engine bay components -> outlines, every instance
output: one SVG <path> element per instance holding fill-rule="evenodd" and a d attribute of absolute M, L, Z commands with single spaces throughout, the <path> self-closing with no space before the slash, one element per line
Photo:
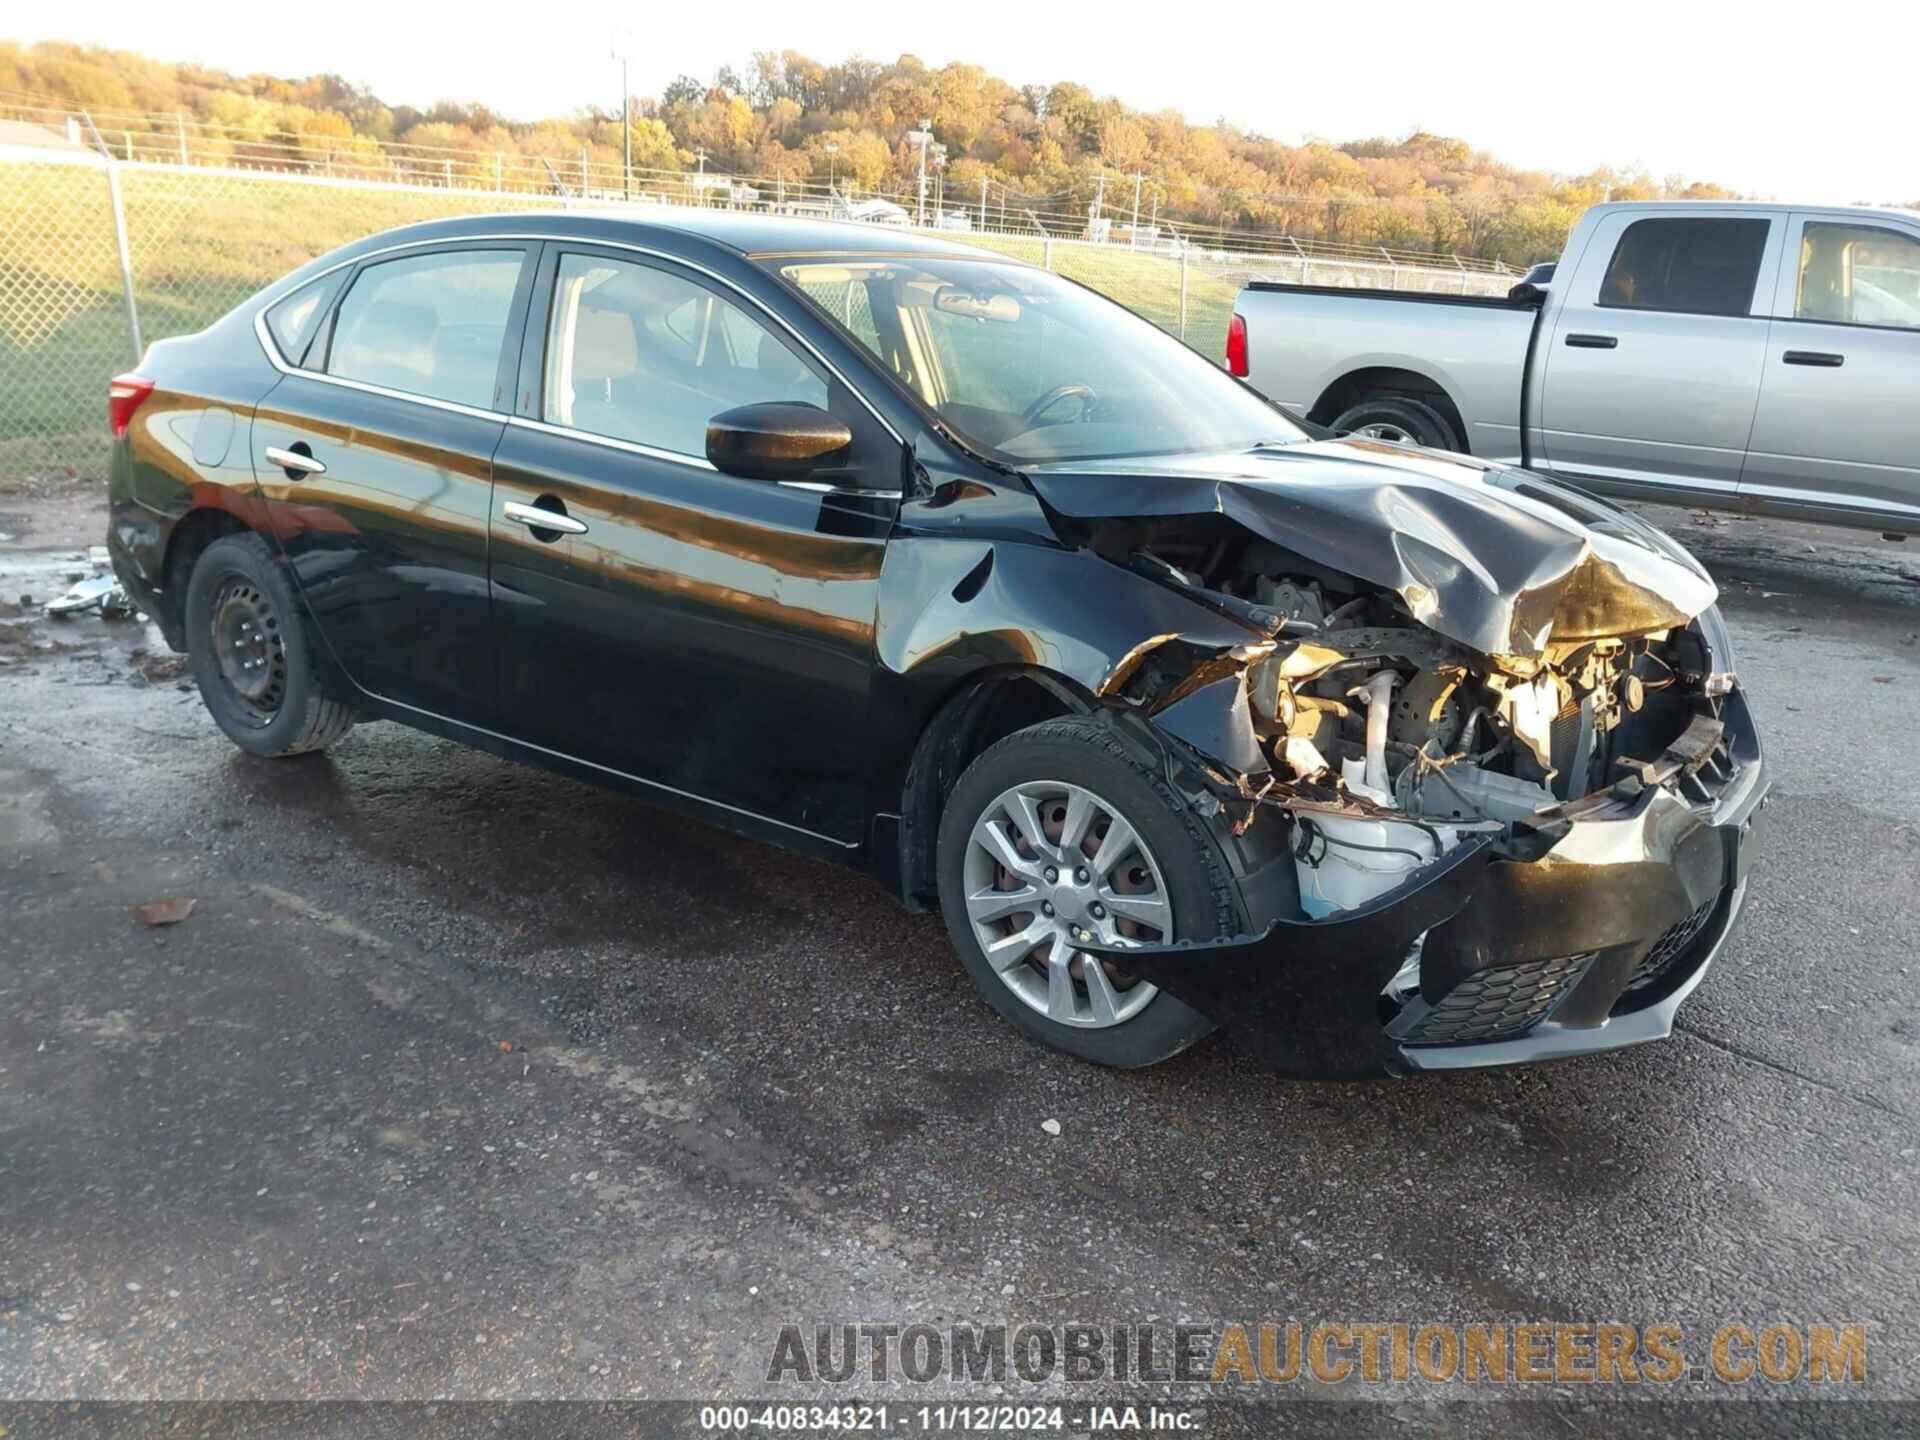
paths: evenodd
<path fill-rule="evenodd" d="M 1241 651 L 1243 696 L 1221 712 L 1223 722 L 1249 724 L 1260 761 L 1246 764 L 1241 744 L 1230 761 L 1257 810 L 1279 806 L 1290 824 L 1302 906 L 1310 917 L 1363 907 L 1444 856 L 1469 832 L 1494 832 L 1497 853 L 1525 849 L 1524 837 L 1564 824 L 1563 807 L 1608 787 L 1685 728 L 1692 710 L 1685 678 L 1704 669 L 1690 632 L 1665 630 L 1547 645 L 1539 656 L 1482 654 L 1421 624 L 1398 593 L 1319 570 L 1246 572 L 1270 559 L 1273 547 L 1250 546 L 1236 564 L 1218 555 L 1181 555 L 1182 564 L 1153 556 L 1188 587 L 1212 587 L 1278 620 L 1271 641 Z M 1196 728 L 1177 712 L 1202 693 L 1191 683 L 1175 686 L 1154 717 L 1190 731 L 1216 759 L 1229 758 L 1211 729 Z M 1193 676 L 1212 688 L 1232 669 L 1216 659 Z"/>

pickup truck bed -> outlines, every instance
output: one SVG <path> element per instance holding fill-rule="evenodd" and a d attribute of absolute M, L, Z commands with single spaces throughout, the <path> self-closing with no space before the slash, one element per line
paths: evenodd
<path fill-rule="evenodd" d="M 1270 322 L 1249 329 L 1250 384 L 1295 414 L 1330 424 L 1369 393 L 1381 390 L 1421 395 L 1452 427 L 1453 448 L 1506 463 L 1521 464 L 1521 384 L 1540 311 L 1540 298 L 1515 299 L 1253 282 L 1242 288 L 1241 312 L 1250 316 L 1264 313 L 1253 296 L 1278 293 L 1287 297 Z"/>

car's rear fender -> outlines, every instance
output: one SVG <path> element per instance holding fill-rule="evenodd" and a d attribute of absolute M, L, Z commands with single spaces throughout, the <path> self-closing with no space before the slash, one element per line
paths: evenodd
<path fill-rule="evenodd" d="M 134 413 L 125 436 L 115 439 L 109 462 L 109 548 L 117 572 L 175 649 L 183 649 L 183 619 L 178 601 L 197 553 L 219 535 L 245 529 L 265 532 L 267 525 L 251 457 L 251 427 L 256 407 L 280 380 L 249 335 L 224 322 L 207 332 L 155 342 L 136 368 L 155 383 L 151 394 Z"/>

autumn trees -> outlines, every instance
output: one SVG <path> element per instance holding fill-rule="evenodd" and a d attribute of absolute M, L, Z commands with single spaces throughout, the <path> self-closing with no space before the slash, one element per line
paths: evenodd
<path fill-rule="evenodd" d="M 1457 139 L 1433 135 L 1287 143 L 1219 123 L 1196 125 L 1175 111 L 1139 112 L 1078 82 L 1015 86 L 972 64 L 930 67 L 909 54 L 887 64 L 859 58 L 828 64 L 791 50 L 756 54 L 744 74 L 727 67 L 708 81 L 685 75 L 631 105 L 633 166 L 640 172 L 704 169 L 784 185 L 838 186 L 853 194 L 912 192 L 919 157 L 905 135 L 927 119 L 945 153 L 947 205 L 977 205 L 983 192 L 996 213 L 1033 211 L 1062 232 L 1078 230 L 1102 187 L 1108 217 L 1126 224 L 1138 175 L 1142 214 L 1191 228 L 1278 232 L 1351 244 L 1455 252 L 1519 265 L 1552 256 L 1582 208 L 1602 199 L 1724 195 L 1718 187 L 1605 170 L 1573 177 L 1517 170 Z M 178 115 L 215 126 L 234 163 L 247 163 L 250 135 L 310 163 L 377 163 L 382 143 L 421 146 L 475 169 L 507 159 L 618 167 L 622 151 L 620 105 L 587 100 L 571 118 L 510 121 L 480 105 L 393 106 L 337 77 L 244 77 L 122 53 L 51 43 L 30 47 L 0 43 L 0 106 L 34 98 L 97 111 Z M 1295 119 L 1309 133 L 1312 115 Z"/>

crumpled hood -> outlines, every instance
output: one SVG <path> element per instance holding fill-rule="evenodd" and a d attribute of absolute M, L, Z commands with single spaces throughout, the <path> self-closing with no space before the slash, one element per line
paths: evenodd
<path fill-rule="evenodd" d="M 1533 473 L 1458 456 L 1356 438 L 1232 452 L 1058 463 L 1022 467 L 1037 494 L 1050 509 L 1077 520 L 1218 513 L 1314 562 L 1397 592 L 1422 625 L 1483 653 L 1537 657 L 1550 643 L 1639 634 L 1683 624 L 1715 603 L 1717 588 L 1696 560 L 1652 525 L 1593 498 Z"/>

